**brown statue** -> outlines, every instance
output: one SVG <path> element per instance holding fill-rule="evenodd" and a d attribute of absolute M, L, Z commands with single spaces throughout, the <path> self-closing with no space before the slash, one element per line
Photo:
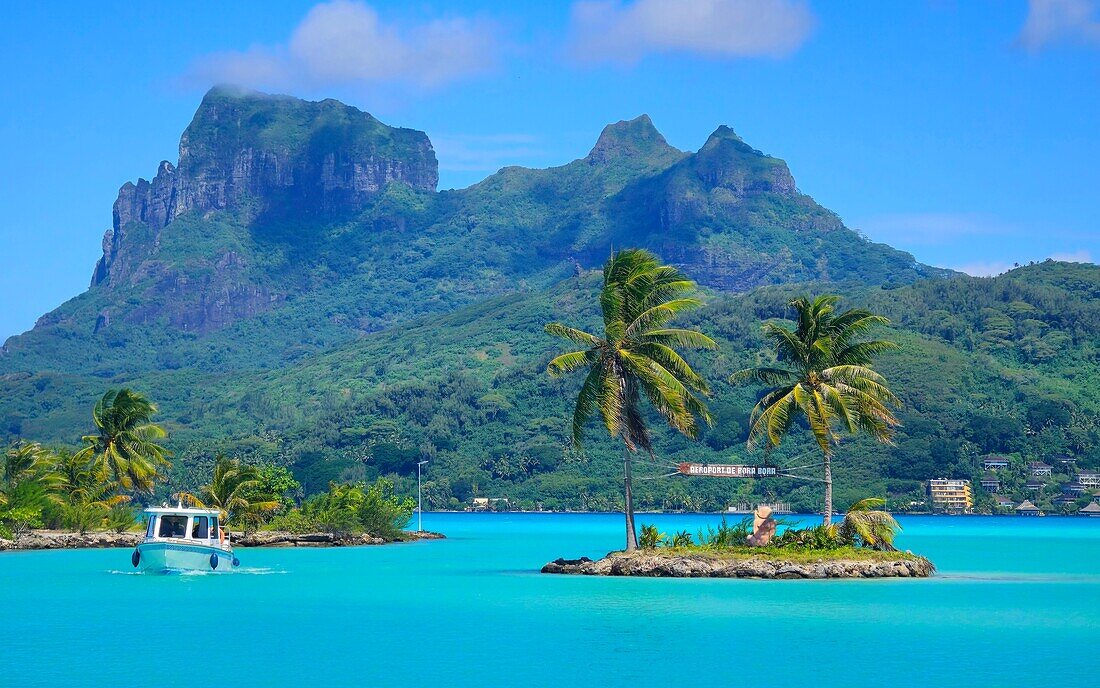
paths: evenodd
<path fill-rule="evenodd" d="M 772 510 L 769 506 L 761 505 L 754 511 L 753 526 L 753 533 L 746 538 L 746 543 L 750 546 L 764 546 L 768 544 L 776 532 L 777 526 L 775 519 L 771 516 Z"/>

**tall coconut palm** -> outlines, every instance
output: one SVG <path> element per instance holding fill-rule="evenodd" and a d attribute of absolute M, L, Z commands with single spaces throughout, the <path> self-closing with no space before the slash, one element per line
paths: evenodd
<path fill-rule="evenodd" d="M 166 457 L 170 453 L 157 442 L 168 435 L 162 427 L 150 421 L 158 408 L 141 394 L 124 388 L 119 390 L 108 390 L 96 404 L 92 412 L 97 433 L 83 437 L 86 446 L 77 453 L 80 458 L 93 459 L 97 468 L 116 482 L 124 490 L 139 492 L 151 492 L 161 468 L 170 465 Z"/>
<path fill-rule="evenodd" d="M 215 462 L 211 482 L 199 488 L 198 494 L 182 492 L 179 497 L 199 507 L 219 508 L 222 520 L 247 527 L 255 526 L 262 518 L 264 514 L 277 509 L 281 502 L 273 495 L 257 495 L 257 491 L 261 486 L 260 473 L 256 467 L 244 465 L 237 459 L 228 459 L 223 456 L 217 456 Z"/>
<path fill-rule="evenodd" d="M 887 319 L 863 309 L 851 309 L 838 314 L 835 308 L 839 296 L 824 295 L 813 299 L 798 298 L 788 304 L 796 311 L 797 325 L 793 331 L 771 322 L 763 324 L 764 336 L 773 343 L 780 366 L 755 367 L 734 373 L 733 381 L 755 380 L 771 387 L 755 406 L 751 415 L 748 444 L 751 449 L 764 441 L 768 447 L 777 447 L 798 416 L 804 418 L 823 456 L 824 500 L 824 525 L 830 525 L 832 513 L 832 482 L 831 461 L 840 437 L 838 430 L 854 433 L 863 432 L 884 443 L 892 443 L 893 430 L 899 423 L 889 407 L 901 404 L 884 378 L 872 369 L 873 358 L 880 353 L 897 347 L 893 342 L 878 340 L 858 341 L 859 337 L 875 326 L 889 324 Z"/>
<path fill-rule="evenodd" d="M 580 449 L 586 422 L 598 412 L 609 434 L 624 443 L 624 485 L 627 550 L 637 549 L 632 493 L 632 455 L 640 449 L 653 454 L 650 432 L 646 425 L 641 402 L 643 397 L 673 428 L 692 439 L 698 435 L 698 418 L 710 424 L 712 418 L 700 396 L 710 394 L 706 383 L 677 352 L 677 347 L 715 349 L 715 341 L 697 331 L 665 327 L 679 314 L 702 305 L 693 295 L 696 285 L 674 267 L 663 265 L 648 251 L 633 249 L 613 253 L 603 269 L 603 285 L 599 299 L 603 315 L 603 337 L 555 322 L 544 326 L 548 333 L 578 343 L 584 348 L 557 356 L 548 364 L 549 375 L 558 376 L 584 367 L 588 372 L 575 403 L 572 426 L 572 441 Z"/>

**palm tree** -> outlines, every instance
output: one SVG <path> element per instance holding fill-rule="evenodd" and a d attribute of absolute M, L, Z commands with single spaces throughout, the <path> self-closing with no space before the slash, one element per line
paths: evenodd
<path fill-rule="evenodd" d="M 121 489 L 150 493 L 161 469 L 170 465 L 166 458 L 169 452 L 157 442 L 168 435 L 162 427 L 150 421 L 158 408 L 140 394 L 124 388 L 119 390 L 108 390 L 94 406 L 93 417 L 97 433 L 83 437 L 86 446 L 76 454 L 83 459 L 93 459 L 97 468 L 116 482 Z"/>
<path fill-rule="evenodd" d="M 58 498 L 55 492 L 62 481 L 52 469 L 54 454 L 37 443 L 20 442 L 10 446 L 4 455 L 0 473 L 0 537 L 17 536 L 27 529 L 42 525 L 43 511 Z"/>
<path fill-rule="evenodd" d="M 899 423 L 889 407 L 901 404 L 882 376 L 871 368 L 875 355 L 898 346 L 890 341 L 857 341 L 858 337 L 877 325 L 889 324 L 887 319 L 863 309 L 852 309 L 839 313 L 834 312 L 839 296 L 823 295 L 812 300 L 799 298 L 789 302 L 797 314 L 797 326 L 793 331 L 774 323 L 764 323 L 764 336 L 773 342 L 779 362 L 787 367 L 770 366 L 747 369 L 734 374 L 732 381 L 755 380 L 770 387 L 753 409 L 748 440 L 750 450 L 764 440 L 768 448 L 777 447 L 797 417 L 804 417 L 823 455 L 824 499 L 824 525 L 830 525 L 832 513 L 832 484 L 831 459 L 839 441 L 838 428 L 851 433 L 863 432 L 884 443 L 892 443 L 893 430 Z"/>
<path fill-rule="evenodd" d="M 122 511 L 131 500 L 131 496 L 118 494 L 119 485 L 98 464 L 97 457 L 78 453 L 58 452 L 55 463 L 55 470 L 61 481 L 62 491 L 66 498 L 61 509 L 63 525 L 77 530 L 83 534 L 90 528 L 99 526 L 108 514 Z"/>
<path fill-rule="evenodd" d="M 901 528 L 897 521 L 887 512 L 881 509 L 885 504 L 884 498 L 870 497 L 857 502 L 850 507 L 838 530 L 838 539 L 843 543 L 857 544 L 877 550 L 897 551 L 893 543 L 897 533 Z"/>
<path fill-rule="evenodd" d="M 696 285 L 675 268 L 660 264 L 655 256 L 644 250 L 632 249 L 613 253 L 603 269 L 603 286 L 599 298 L 605 327 L 602 337 L 557 323 L 546 324 L 545 331 L 585 347 L 556 357 L 548 364 L 549 375 L 557 376 L 582 368 L 589 370 L 576 400 L 572 424 L 572 442 L 580 449 L 586 422 L 598 412 L 610 436 L 624 441 L 624 480 L 627 551 L 638 548 L 634 524 L 631 465 L 633 453 L 641 449 L 653 455 L 651 437 L 642 412 L 642 396 L 676 430 L 693 439 L 698 433 L 697 417 L 710 424 L 711 417 L 699 395 L 710 394 L 706 383 L 677 352 L 675 347 L 716 349 L 715 341 L 697 331 L 664 327 L 677 315 L 702 305 L 693 295 Z"/>
<path fill-rule="evenodd" d="M 223 456 L 217 456 L 215 462 L 211 483 L 200 487 L 198 495 L 185 492 L 179 494 L 180 499 L 188 501 L 201 508 L 218 508 L 221 512 L 221 517 L 224 522 L 238 522 L 245 527 L 257 524 L 264 514 L 280 507 L 280 501 L 271 495 L 256 495 L 261 486 L 260 473 L 256 467 L 244 465 L 237 459 L 228 459 Z"/>

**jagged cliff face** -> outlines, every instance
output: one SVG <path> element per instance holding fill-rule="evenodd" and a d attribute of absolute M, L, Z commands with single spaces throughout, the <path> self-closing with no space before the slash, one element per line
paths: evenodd
<path fill-rule="evenodd" d="M 133 275 L 134 263 L 150 255 L 138 249 L 155 249 L 161 231 L 180 215 L 253 206 L 253 215 L 326 218 L 356 212 L 390 182 L 399 182 L 422 191 L 434 191 L 439 178 L 435 153 L 425 133 L 386 126 L 368 114 L 333 100 L 314 102 L 218 88 L 207 93 L 190 125 L 181 137 L 178 168 L 164 160 L 152 182 L 125 183 L 113 207 L 113 227 L 104 235 L 104 255 L 95 268 L 91 284 L 117 285 Z M 153 246 L 133 246 L 126 237 L 135 222 L 154 231 Z"/>
<path fill-rule="evenodd" d="M 94 268 L 91 284 L 105 289 L 142 288 L 140 303 L 122 314 L 128 322 L 146 324 L 162 323 L 185 330 L 207 332 L 256 314 L 284 301 L 289 289 L 252 272 L 257 257 L 237 241 L 216 242 L 205 255 L 193 256 L 185 263 L 162 253 L 162 242 L 173 237 L 177 245 L 188 239 L 177 235 L 197 228 L 179 224 L 182 218 L 203 218 L 209 212 L 226 211 L 238 227 L 288 220 L 318 225 L 356 213 L 392 182 L 422 191 L 434 192 L 438 179 L 437 163 L 431 143 L 423 132 L 386 126 L 368 114 L 332 100 L 309 102 L 288 98 L 216 88 L 207 94 L 180 142 L 178 167 L 164 160 L 152 181 L 126 182 L 113 206 L 113 226 L 103 237 L 103 255 Z M 113 316 L 110 307 L 98 315 L 96 330 L 109 326 Z"/>
<path fill-rule="evenodd" d="M 719 127 L 696 153 L 671 147 L 646 115 L 606 126 L 586 157 L 550 169 L 507 168 L 466 189 L 436 193 L 438 163 L 425 133 L 386 126 L 368 114 L 331 100 L 316 102 L 216 88 L 206 95 L 181 139 L 178 165 L 162 161 L 153 179 L 122 186 L 89 291 L 42 317 L 31 333 L 10 339 L 1 351 L 0 370 L 78 369 L 109 377 L 126 370 L 153 370 L 183 360 L 211 369 L 277 366 L 424 315 L 445 313 L 494 295 L 547 287 L 562 278 L 602 264 L 612 247 L 636 246 L 652 249 L 706 286 L 740 292 L 769 283 L 840 279 L 875 284 L 908 282 L 932 272 L 904 253 L 868 242 L 844 227 L 839 217 L 800 192 L 786 164 L 751 147 L 726 126 Z"/>

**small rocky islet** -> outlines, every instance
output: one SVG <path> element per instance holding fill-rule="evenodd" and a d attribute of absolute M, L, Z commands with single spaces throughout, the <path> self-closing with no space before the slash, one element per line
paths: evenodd
<path fill-rule="evenodd" d="M 736 555 L 698 552 L 684 553 L 647 549 L 613 552 L 596 561 L 586 557 L 571 560 L 560 558 L 544 565 L 541 573 L 608 576 L 695 578 L 810 579 L 896 578 L 920 578 L 932 576 L 936 568 L 928 559 L 908 553 L 883 553 L 879 556 L 851 558 L 823 557 L 819 560 L 797 561 L 755 554 Z"/>

